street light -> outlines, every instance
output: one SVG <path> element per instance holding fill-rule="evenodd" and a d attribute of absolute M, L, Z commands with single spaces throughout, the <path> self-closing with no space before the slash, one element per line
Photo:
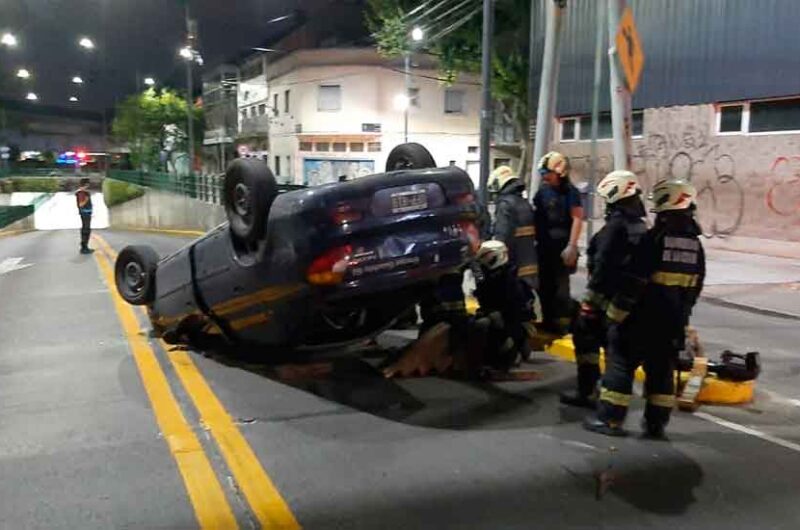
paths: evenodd
<path fill-rule="evenodd" d="M 29 71 L 28 70 L 24 68 L 20 68 L 15 75 L 19 78 L 24 79 L 29 79 L 31 75 Z"/>
<path fill-rule="evenodd" d="M 397 94 L 394 98 L 394 106 L 396 110 L 401 111 L 407 111 L 410 105 L 411 101 L 409 96 L 404 94 Z"/>
<path fill-rule="evenodd" d="M 69 99 L 70 102 L 78 102 L 79 100 L 77 96 L 71 96 Z"/>
<path fill-rule="evenodd" d="M 190 47 L 186 46 L 180 49 L 178 53 L 183 58 L 187 60 L 191 60 L 192 58 L 192 51 Z"/>
<path fill-rule="evenodd" d="M 156 83 L 155 79 L 152 77 L 145 77 L 143 81 L 146 86 L 154 86 Z"/>
<path fill-rule="evenodd" d="M 26 99 L 30 101 L 36 101 L 38 100 L 38 96 L 34 93 L 33 92 L 29 92 L 26 96 Z"/>
<path fill-rule="evenodd" d="M 94 42 L 89 38 L 84 36 L 84 37 L 80 38 L 78 44 L 85 49 L 90 50 L 94 50 L 95 46 Z"/>
<path fill-rule="evenodd" d="M 18 43 L 17 38 L 13 34 L 6 32 L 0 38 L 0 44 L 10 47 L 16 47 Z"/>
<path fill-rule="evenodd" d="M 83 84 L 83 81 L 81 77 L 79 76 L 74 76 L 72 79 L 72 83 L 77 84 Z"/>
<path fill-rule="evenodd" d="M 418 27 L 414 27 L 411 33 L 412 40 L 416 42 L 421 42 L 424 38 L 424 31 L 422 28 Z"/>

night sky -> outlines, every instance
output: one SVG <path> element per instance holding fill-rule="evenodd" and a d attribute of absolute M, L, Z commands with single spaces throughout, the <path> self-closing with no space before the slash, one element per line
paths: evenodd
<path fill-rule="evenodd" d="M 96 111 L 112 107 L 115 101 L 137 90 L 137 70 L 141 81 L 146 75 L 180 87 L 185 87 L 185 66 L 176 53 L 186 40 L 182 0 L 0 0 L 0 33 L 11 31 L 20 42 L 14 50 L 0 45 L 0 98 L 22 101 L 30 90 L 39 95 L 39 104 Z M 190 9 L 199 26 L 199 48 L 208 67 L 245 52 L 286 30 L 291 20 L 267 25 L 270 19 L 287 14 L 304 2 L 300 0 L 190 0 Z M 95 41 L 96 49 L 90 52 L 78 46 L 79 37 L 86 35 Z M 14 75 L 21 66 L 30 70 L 34 77 L 25 82 Z M 85 82 L 82 86 L 71 84 L 71 78 L 79 74 Z M 68 102 L 72 94 L 81 100 L 77 103 Z"/>

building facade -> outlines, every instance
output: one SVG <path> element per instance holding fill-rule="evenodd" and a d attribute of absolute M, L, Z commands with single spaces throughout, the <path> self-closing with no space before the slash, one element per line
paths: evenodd
<path fill-rule="evenodd" d="M 689 0 L 677 3 L 666 0 L 630 1 L 645 53 L 645 67 L 634 100 L 632 166 L 646 190 L 662 178 L 683 178 L 693 181 L 699 192 L 699 218 L 707 237 L 720 244 L 742 238 L 772 239 L 787 242 L 800 243 L 800 72 L 795 63 L 800 54 L 800 42 L 790 29 L 794 15 L 800 14 L 800 3 L 790 0 L 770 0 L 756 4 L 742 0 Z M 589 179 L 590 125 L 595 30 L 600 2 L 577 0 L 570 2 L 564 31 L 558 97 L 558 117 L 551 146 L 572 156 L 574 178 L 579 184 Z M 606 111 L 601 117 L 597 179 L 613 167 L 610 118 Z M 608 111 L 607 60 L 604 65 L 601 110 Z M 595 218 L 603 217 L 600 205 L 595 205 Z M 542 52 L 543 43 L 538 43 L 537 56 Z"/>
<path fill-rule="evenodd" d="M 203 143 L 203 171 L 209 173 L 216 173 L 224 171 L 228 163 L 235 155 L 235 140 L 238 129 L 237 88 L 239 81 L 239 70 L 236 66 L 224 64 L 203 75 L 203 85 L 202 94 L 205 122 L 205 129 Z"/>
<path fill-rule="evenodd" d="M 300 50 L 279 57 L 259 58 L 267 74 L 248 77 L 243 75 L 239 90 L 240 152 L 243 156 L 267 156 L 270 166 L 281 182 L 314 185 L 383 171 L 389 151 L 406 140 L 405 115 L 397 100 L 405 91 L 405 74 L 396 62 L 380 57 L 373 48 L 332 48 Z M 479 128 L 480 88 L 476 80 L 465 77 L 450 86 L 444 86 L 433 63 L 427 57 L 415 57 L 410 82 L 407 140 L 428 146 L 439 165 L 456 165 L 465 169 L 477 180 L 479 161 Z M 262 144 L 255 144 L 250 135 L 263 137 Z M 264 146 L 266 152 L 254 149 L 254 145 Z"/>

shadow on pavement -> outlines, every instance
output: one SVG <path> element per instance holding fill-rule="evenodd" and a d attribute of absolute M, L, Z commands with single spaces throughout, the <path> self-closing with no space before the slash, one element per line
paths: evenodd
<path fill-rule="evenodd" d="M 541 353 L 527 368 L 543 372 L 545 377 L 538 381 L 492 382 L 470 381 L 432 376 L 416 378 L 386 379 L 380 369 L 398 350 L 374 345 L 336 357 L 311 357 L 289 364 L 278 365 L 265 363 L 245 348 L 231 349 L 216 344 L 213 348 L 206 344 L 201 353 L 225 365 L 245 370 L 353 409 L 391 421 L 428 428 L 456 430 L 527 428 L 580 421 L 584 414 L 559 416 L 556 392 L 572 382 L 574 367 L 547 358 Z"/>

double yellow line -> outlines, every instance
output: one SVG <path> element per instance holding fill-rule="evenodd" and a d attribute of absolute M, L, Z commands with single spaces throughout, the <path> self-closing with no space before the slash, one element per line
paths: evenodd
<path fill-rule="evenodd" d="M 117 254 L 101 237 L 94 235 L 95 239 L 102 252 L 94 253 L 97 263 L 110 291 L 116 311 L 136 362 L 144 387 L 152 405 L 158 425 L 177 464 L 201 529 L 238 529 L 238 525 L 221 485 L 196 435 L 187 421 L 171 389 L 148 338 L 142 333 L 135 310 L 123 300 L 116 290 L 112 265 Z M 211 433 L 228 467 L 254 515 L 264 529 L 299 529 L 300 526 L 248 443 L 189 355 L 183 351 L 172 351 L 165 343 L 160 342 L 181 382 L 197 410 L 203 424 Z"/>

